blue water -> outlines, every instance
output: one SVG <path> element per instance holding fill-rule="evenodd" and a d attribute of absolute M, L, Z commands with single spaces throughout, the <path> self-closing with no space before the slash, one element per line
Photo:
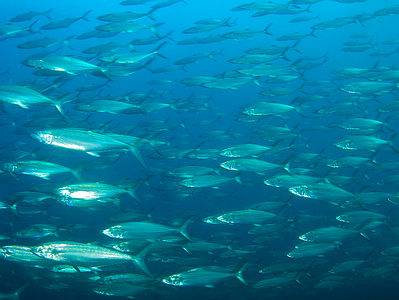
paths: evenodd
<path fill-rule="evenodd" d="M 271 10 L 262 17 L 251 16 L 262 8 L 238 11 L 232 9 L 247 2 L 241 1 L 186 0 L 155 10 L 152 15 L 129 22 L 145 26 L 135 32 L 116 32 L 113 37 L 78 39 L 80 35 L 106 23 L 97 18 L 102 15 L 130 11 L 145 13 L 163 0 L 153 0 L 141 5 L 121 5 L 118 0 L 80 1 L 22 1 L 1 3 L 0 21 L 0 78 L 0 161 L 1 165 L 0 184 L 0 299 L 11 299 L 92 299 L 115 298 L 160 299 L 351 299 L 397 299 L 399 250 L 398 206 L 398 101 L 399 75 L 398 2 L 393 0 L 337 1 L 321 0 L 313 4 L 296 4 L 281 0 L 266 2 L 284 6 L 286 11 Z M 118 287 L 123 295 L 102 295 L 95 290 L 107 286 L 95 280 L 118 274 L 144 274 L 130 262 L 108 269 L 101 264 L 87 262 L 87 275 L 82 266 L 48 257 L 35 265 L 6 251 L 8 246 L 25 246 L 27 253 L 38 259 L 37 246 L 65 241 L 88 243 L 110 249 L 118 242 L 130 241 L 105 236 L 101 230 L 124 222 L 139 221 L 165 225 L 172 229 L 179 229 L 188 219 L 189 240 L 176 231 L 158 238 L 140 238 L 128 255 L 136 255 L 145 245 L 150 245 L 144 260 L 150 271 L 146 284 L 134 284 L 140 292 L 122 292 L 133 285 Z M 110 151 L 75 151 L 71 145 L 50 144 L 34 138 L 35 132 L 54 129 L 77 128 L 105 136 L 112 133 L 128 135 L 157 142 L 142 141 L 134 145 L 144 160 L 145 166 L 130 152 L 132 145 L 112 139 L 120 146 Z M 125 189 L 135 187 L 135 198 L 125 193 L 102 198 L 83 208 L 64 200 L 57 191 L 64 185 L 101 182 Z M 296 258 L 288 257 L 296 245 L 318 243 L 297 238 L 308 231 L 332 226 L 353 231 L 349 238 L 332 238 L 333 251 Z M 228 170 L 220 164 L 237 158 L 220 155 L 223 149 L 243 144 L 255 144 L 270 147 L 267 151 L 256 154 L 242 154 L 241 158 L 270 162 L 280 167 L 260 171 L 244 169 Z M 52 176 L 47 180 L 5 168 L 5 163 L 29 160 L 47 161 L 65 166 L 79 173 L 78 178 L 65 173 Z M 209 284 L 209 277 L 200 275 L 204 283 L 196 285 L 171 286 L 162 281 L 168 276 L 207 266 L 217 266 L 231 273 L 231 277 Z M 278 209 L 264 209 L 275 215 L 271 221 L 234 221 L 229 224 L 206 224 L 203 218 L 260 207 L 265 202 L 280 204 Z M 172 172 L 183 166 L 198 166 L 212 168 L 211 174 L 230 179 L 227 184 L 216 184 L 205 187 L 188 187 Z M 73 74 L 59 68 L 51 74 L 48 69 L 29 66 L 26 60 L 52 56 L 75 57 L 102 70 L 80 70 Z M 62 115 L 51 102 L 22 106 L 17 95 L 10 101 L 2 91 L 12 85 L 30 88 L 62 104 Z M 281 47 L 264 65 L 275 73 L 269 75 L 244 75 L 238 71 L 263 66 L 259 61 L 239 64 L 231 62 L 255 49 L 275 49 Z M 318 193 L 313 185 L 298 179 L 289 186 L 268 186 L 263 182 L 274 175 L 300 175 L 316 177 L 317 182 L 335 188 Z M 82 110 L 78 106 L 106 99 L 137 105 L 135 113 Z M 204 38 L 241 30 L 254 31 L 252 36 L 184 46 L 179 42 L 189 38 Z M 259 102 L 288 104 L 291 110 L 250 116 L 244 110 Z M 193 34 L 182 33 L 198 21 L 227 19 L 229 25 Z M 237 86 L 213 86 L 207 83 L 186 84 L 197 76 L 213 76 L 209 83 L 235 78 L 244 81 Z M 210 242 L 225 245 L 223 250 L 185 252 L 183 248 L 193 242 Z M 89 15 L 65 28 L 46 30 L 40 28 L 49 22 L 80 16 L 90 10 Z M 20 233 L 36 224 L 43 224 L 54 229 L 54 235 L 21 237 Z M 40 192 L 52 199 L 40 205 L 39 200 L 25 208 L 20 192 Z M 21 49 L 22 43 L 45 36 L 56 41 L 48 47 Z M 358 211 L 379 215 L 357 221 L 339 222 L 337 216 Z M 86 48 L 110 42 L 119 45 L 114 51 L 95 54 L 84 54 Z M 119 55 L 131 52 L 152 55 L 138 62 L 127 64 L 118 62 Z M 358 136 L 376 139 L 342 149 L 335 144 Z M 46 15 L 41 14 L 22 22 L 11 22 L 12 17 L 31 11 L 49 11 Z M 213 53 L 183 67 L 175 64 L 177 60 L 196 54 Z M 334 274 L 331 270 L 342 262 L 361 260 L 361 265 Z M 361 163 L 348 162 L 335 168 L 329 166 L 334 159 L 364 158 Z M 128 45 L 133 39 L 154 37 L 161 37 L 148 45 Z M 357 117 L 370 121 L 364 128 L 344 125 Z M 352 87 L 360 82 L 365 85 L 384 83 L 385 87 L 372 90 Z M 19 35 L 3 31 L 10 24 L 18 26 L 22 31 Z M 68 265 L 71 273 L 56 273 L 53 268 L 59 265 Z M 290 188 L 306 186 L 309 192 L 301 197 Z M 233 276 L 242 266 L 246 285 Z M 265 273 L 262 269 L 284 264 L 282 270 Z M 289 20 L 306 16 L 315 17 L 307 21 L 295 23 Z M 269 278 L 277 281 L 263 288 L 258 283 Z M 318 29 L 318 25 L 335 19 L 338 23 Z M 282 40 L 286 35 L 301 34 L 303 38 Z M 114 71 L 135 69 L 127 76 Z M 284 128 L 290 133 L 276 132 L 276 127 Z M 278 282 L 278 278 L 290 276 L 291 280 Z M 346 24 L 338 24 L 341 19 L 351 20 Z M 107 55 L 112 55 L 111 61 L 103 61 Z M 111 197 L 115 203 L 104 205 Z M 351 193 L 342 197 L 338 191 Z M 37 75 L 40 69 L 49 73 Z"/>

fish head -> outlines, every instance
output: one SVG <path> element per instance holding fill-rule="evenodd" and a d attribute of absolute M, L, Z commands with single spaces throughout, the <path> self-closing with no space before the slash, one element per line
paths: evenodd
<path fill-rule="evenodd" d="M 103 230 L 102 233 L 107 236 L 113 238 L 123 238 L 123 231 L 121 226 L 114 226 Z"/>
<path fill-rule="evenodd" d="M 32 250 L 33 253 L 40 257 L 52 259 L 51 258 L 55 256 L 54 255 L 52 252 L 52 249 L 46 245 L 42 245 L 40 246 L 34 247 Z"/>
<path fill-rule="evenodd" d="M 10 163 L 4 163 L 2 167 L 2 169 L 3 171 L 12 173 L 16 171 L 18 167 L 16 163 L 8 162 Z"/>
<path fill-rule="evenodd" d="M 251 116 L 255 115 L 255 109 L 253 108 L 248 108 L 244 110 L 243 113 L 249 116 Z"/>
<path fill-rule="evenodd" d="M 54 135 L 49 132 L 45 131 L 37 131 L 36 133 L 32 134 L 32 137 L 40 142 L 45 144 L 49 144 L 49 145 L 53 143 L 54 139 Z"/>
<path fill-rule="evenodd" d="M 304 234 L 298 237 L 299 239 L 299 240 L 307 242 L 311 242 L 312 240 L 310 236 L 309 237 L 309 233 L 305 234 Z"/>
<path fill-rule="evenodd" d="M 350 139 L 344 139 L 346 140 L 342 140 L 336 143 L 335 146 L 341 149 L 346 150 L 356 150 L 356 149 Z"/>
<path fill-rule="evenodd" d="M 0 258 L 2 259 L 6 259 L 10 254 L 9 252 L 6 248 L 2 247 L 0 249 Z"/>
<path fill-rule="evenodd" d="M 305 198 L 314 198 L 314 196 L 310 188 L 306 185 L 300 185 L 302 186 L 297 186 L 289 188 L 289 192 L 297 196 Z"/>
<path fill-rule="evenodd" d="M 345 223 L 350 223 L 348 218 L 344 215 L 339 215 L 341 216 L 337 216 L 336 219 L 337 221 Z"/>
<path fill-rule="evenodd" d="M 209 216 L 211 217 L 207 217 L 203 219 L 203 222 L 209 224 L 220 224 L 224 222 L 220 221 L 220 220 L 218 216 Z"/>
<path fill-rule="evenodd" d="M 265 180 L 264 179 L 264 184 L 268 186 L 276 187 L 280 187 L 281 185 L 281 181 L 276 178 L 270 178 Z"/>
<path fill-rule="evenodd" d="M 236 171 L 237 170 L 236 161 L 232 160 L 230 160 L 225 162 L 224 162 L 220 164 L 220 168 L 221 167 L 227 170 L 232 170 Z"/>
<path fill-rule="evenodd" d="M 41 68 L 43 65 L 43 60 L 41 59 L 37 59 L 29 58 L 25 60 L 24 59 L 23 64 L 29 67 L 37 68 Z"/>
<path fill-rule="evenodd" d="M 70 198 L 71 196 L 72 191 L 71 191 L 69 187 L 65 186 L 67 187 L 62 187 L 57 190 L 57 194 L 63 198 Z"/>
<path fill-rule="evenodd" d="M 333 168 L 339 168 L 340 166 L 339 161 L 335 160 L 332 160 L 328 162 L 327 165 L 328 167 Z"/>
<path fill-rule="evenodd" d="M 169 285 L 178 286 L 182 286 L 184 285 L 184 281 L 181 275 L 179 274 L 176 274 L 169 276 L 163 279 L 162 280 L 163 283 Z"/>
<path fill-rule="evenodd" d="M 233 153 L 232 153 L 231 149 L 228 148 L 223 150 L 220 152 L 221 157 L 222 156 L 229 157 L 233 157 Z"/>

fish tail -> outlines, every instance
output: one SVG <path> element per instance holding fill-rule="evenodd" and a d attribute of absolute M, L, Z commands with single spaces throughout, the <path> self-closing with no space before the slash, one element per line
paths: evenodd
<path fill-rule="evenodd" d="M 248 284 L 244 278 L 243 276 L 243 272 L 244 272 L 248 265 L 248 263 L 245 263 L 237 272 L 235 275 L 235 276 L 239 281 L 245 285 L 249 285 Z"/>
<path fill-rule="evenodd" d="M 130 151 L 134 156 L 140 163 L 144 168 L 148 168 L 140 152 L 137 147 L 133 146 L 130 146 L 129 149 Z"/>
<path fill-rule="evenodd" d="M 266 35 L 273 35 L 270 31 L 270 27 L 274 24 L 272 23 L 268 24 L 264 29 L 265 30 L 263 30 Z"/>
<path fill-rule="evenodd" d="M 90 21 L 87 19 L 87 16 L 94 10 L 89 10 L 85 12 L 79 19 L 82 19 L 86 21 Z"/>
<path fill-rule="evenodd" d="M 54 103 L 54 105 L 57 110 L 61 115 L 65 117 L 64 111 L 63 110 L 62 105 L 59 101 L 58 103 Z"/>
<path fill-rule="evenodd" d="M 154 53 L 157 53 L 155 54 L 165 59 L 169 59 L 166 56 L 159 52 L 159 50 L 165 46 L 168 42 L 166 41 L 164 41 L 158 45 L 154 50 Z"/>
<path fill-rule="evenodd" d="M 190 238 L 188 231 L 188 226 L 193 222 L 192 218 L 191 218 L 184 222 L 184 223 L 179 230 L 180 234 L 186 238 L 187 240 L 191 240 L 191 236 Z"/>
<path fill-rule="evenodd" d="M 13 214 L 18 215 L 17 209 L 16 205 L 17 205 L 15 202 L 14 204 L 10 206 L 10 210 L 11 210 Z"/>
<path fill-rule="evenodd" d="M 136 192 L 136 188 L 131 188 L 127 190 L 127 192 L 133 199 L 138 200 L 139 200 L 139 199 Z"/>
<path fill-rule="evenodd" d="M 51 8 L 47 10 L 42 14 L 48 19 L 51 20 L 52 18 L 50 15 L 50 13 L 55 9 Z"/>
<path fill-rule="evenodd" d="M 10 298 L 15 299 L 19 299 L 21 294 L 22 294 L 25 289 L 27 288 L 28 284 L 27 284 L 23 285 L 23 286 L 19 288 L 13 293 L 12 294 Z"/>
<path fill-rule="evenodd" d="M 234 180 L 239 184 L 242 184 L 242 181 L 240 176 L 236 176 L 235 178 L 234 176 Z"/>
<path fill-rule="evenodd" d="M 38 32 L 37 31 L 33 29 L 33 26 L 37 24 L 40 20 L 38 19 L 36 20 L 30 24 L 27 30 L 32 33 Z"/>
<path fill-rule="evenodd" d="M 151 244 L 149 244 L 143 249 L 135 256 L 132 257 L 134 262 L 137 267 L 147 275 L 152 277 L 151 273 L 148 268 L 145 261 L 146 256 L 149 251 L 151 247 Z"/>
<path fill-rule="evenodd" d="M 72 170 L 70 171 L 71 173 L 77 180 L 82 181 L 82 178 L 80 170 Z"/>

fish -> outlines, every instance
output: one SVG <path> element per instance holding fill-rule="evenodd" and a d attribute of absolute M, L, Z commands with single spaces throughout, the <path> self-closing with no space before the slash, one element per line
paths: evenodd
<path fill-rule="evenodd" d="M 84 73 L 93 73 L 98 72 L 98 74 L 105 74 L 107 70 L 106 69 L 80 59 L 74 57 L 57 55 L 49 55 L 39 58 L 32 58 L 27 60 L 26 63 L 27 65 L 36 69 L 45 70 L 56 72 L 62 74 L 72 75 L 76 75 Z"/>
<path fill-rule="evenodd" d="M 56 194 L 61 202 L 69 206 L 80 207 L 84 207 L 94 205 L 101 203 L 114 202 L 115 198 L 119 195 L 127 193 L 133 198 L 138 199 L 135 191 L 136 187 L 135 186 L 127 187 L 117 186 L 99 182 L 73 184 L 60 187 L 56 189 Z"/>
<path fill-rule="evenodd" d="M 27 27 L 26 26 L 24 27 L 10 23 L 8 23 L 0 25 L 0 41 L 2 41 L 15 38 L 19 38 L 27 36 L 34 32 L 35 32 L 33 28 L 39 20 L 36 20 Z"/>
<path fill-rule="evenodd" d="M 146 274 L 150 274 L 150 273 L 144 261 L 147 249 L 144 249 L 139 255 L 134 256 L 110 249 L 98 245 L 66 241 L 60 241 L 58 242 L 52 242 L 33 247 L 32 250 L 33 254 L 43 259 L 56 262 L 70 265 L 78 269 L 78 266 L 90 267 L 101 266 L 112 264 L 121 264 L 132 263 L 135 265 Z"/>
<path fill-rule="evenodd" d="M 191 269 L 184 272 L 171 275 L 162 279 L 162 283 L 169 285 L 181 287 L 189 286 L 201 286 L 210 288 L 214 287 L 218 283 L 227 280 L 227 279 L 236 278 L 246 286 L 246 282 L 242 276 L 242 268 L 236 273 L 232 273 L 227 269 L 221 267 L 213 266 L 207 266 Z"/>
<path fill-rule="evenodd" d="M 39 130 L 33 133 L 32 137 L 40 142 L 51 146 L 83 152 L 91 156 L 100 157 L 100 152 L 115 151 L 128 151 L 130 150 L 135 151 L 132 146 L 123 142 L 118 139 L 113 138 L 105 134 L 99 133 L 93 131 L 76 128 L 61 128 L 59 129 L 51 129 Z"/>
<path fill-rule="evenodd" d="M 315 183 L 309 184 L 290 187 L 288 190 L 290 193 L 299 197 L 312 199 L 316 199 L 328 201 L 332 203 L 340 203 L 351 200 L 355 197 L 353 193 L 347 191 L 333 184 L 326 182 L 317 182 Z"/>
<path fill-rule="evenodd" d="M 219 175 L 197 175 L 199 176 L 194 176 L 189 178 L 183 179 L 179 184 L 182 186 L 192 188 L 201 188 L 208 187 L 217 188 L 221 186 L 222 185 L 234 182 L 241 184 L 241 179 L 238 177 L 232 178 Z"/>
<path fill-rule="evenodd" d="M 287 113 L 295 110 L 295 107 L 289 105 L 278 103 L 262 102 L 258 102 L 246 108 L 243 112 L 245 114 L 251 116 L 262 116 L 279 115 Z"/>
<path fill-rule="evenodd" d="M 81 20 L 83 20 L 88 21 L 87 17 L 92 11 L 93 10 L 88 10 L 90 11 L 87 11 L 82 15 L 78 17 L 71 17 L 58 20 L 54 20 L 40 27 L 41 30 L 55 30 L 59 29 L 68 28 L 75 23 Z"/>
<path fill-rule="evenodd" d="M 67 167 L 54 163 L 44 161 L 32 160 L 30 161 L 20 161 L 4 163 L 3 168 L 4 171 L 14 174 L 20 174 L 34 176 L 42 179 L 49 180 L 54 176 L 58 174 L 66 173 L 70 173 L 76 178 L 81 178 L 78 172 Z"/>
<path fill-rule="evenodd" d="M 16 105 L 24 109 L 28 109 L 32 106 L 42 104 L 48 104 L 54 106 L 57 110 L 59 112 L 63 115 L 63 111 L 61 105 L 61 101 L 54 100 L 49 98 L 41 93 L 31 88 L 26 86 L 16 85 L 0 85 L 0 101 L 11 104 Z"/>
<path fill-rule="evenodd" d="M 50 13 L 54 10 L 50 8 L 51 9 L 49 9 L 45 11 L 29 11 L 22 13 L 19 14 L 13 17 L 8 21 L 13 22 L 23 22 L 30 21 L 35 18 L 37 17 L 44 16 L 47 18 L 50 18 Z"/>
<path fill-rule="evenodd" d="M 209 224 L 245 224 L 258 225 L 276 219 L 276 214 L 264 211 L 252 209 L 248 209 L 246 210 L 235 211 L 224 213 L 224 214 L 207 217 L 203 219 L 203 222 Z"/>
<path fill-rule="evenodd" d="M 264 174 L 267 172 L 279 169 L 289 170 L 288 166 L 267 162 L 263 160 L 252 158 L 236 158 L 238 159 L 229 160 L 224 162 L 220 164 L 220 168 L 221 167 L 227 170 L 235 171 L 254 172 L 258 174 Z"/>
<path fill-rule="evenodd" d="M 330 227 L 324 227 L 313 230 L 299 236 L 299 239 L 306 242 L 321 243 L 340 242 L 349 238 L 354 237 L 359 233 L 354 230 L 337 227 L 332 226 Z"/>
<path fill-rule="evenodd" d="M 296 245 L 293 250 L 292 250 L 286 255 L 290 258 L 296 259 L 301 258 L 314 257 L 326 255 L 328 253 L 333 252 L 338 249 L 339 245 L 340 244 L 332 243 L 303 243 Z"/>
<path fill-rule="evenodd" d="M 233 158 L 244 157 L 253 156 L 257 156 L 266 152 L 270 150 L 271 148 L 267 146 L 265 146 L 254 144 L 240 144 L 242 145 L 237 145 L 223 149 L 220 153 L 221 156 L 229 157 Z"/>
<path fill-rule="evenodd" d="M 187 220 L 180 228 L 175 228 L 160 224 L 149 222 L 133 222 L 121 223 L 117 225 L 107 228 L 102 231 L 103 234 L 110 237 L 120 239 L 142 239 L 155 240 L 173 233 L 178 233 L 190 240 L 187 230 L 188 226 L 191 222 L 191 220 Z"/>
<path fill-rule="evenodd" d="M 131 297 L 142 292 L 147 290 L 152 282 L 152 279 L 146 276 L 139 274 L 126 273 L 122 274 L 118 274 L 102 277 L 95 277 L 94 284 L 93 292 L 100 295 L 108 296 Z"/>

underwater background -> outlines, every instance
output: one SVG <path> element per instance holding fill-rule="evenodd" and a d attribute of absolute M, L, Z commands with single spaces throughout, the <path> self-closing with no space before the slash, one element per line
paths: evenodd
<path fill-rule="evenodd" d="M 163 0 L 3 1 L 0 13 L 0 117 L 0 299 L 260 299 L 397 299 L 399 251 L 399 139 L 399 63 L 399 2 L 392 0 L 303 0 L 257 1 Z"/>

